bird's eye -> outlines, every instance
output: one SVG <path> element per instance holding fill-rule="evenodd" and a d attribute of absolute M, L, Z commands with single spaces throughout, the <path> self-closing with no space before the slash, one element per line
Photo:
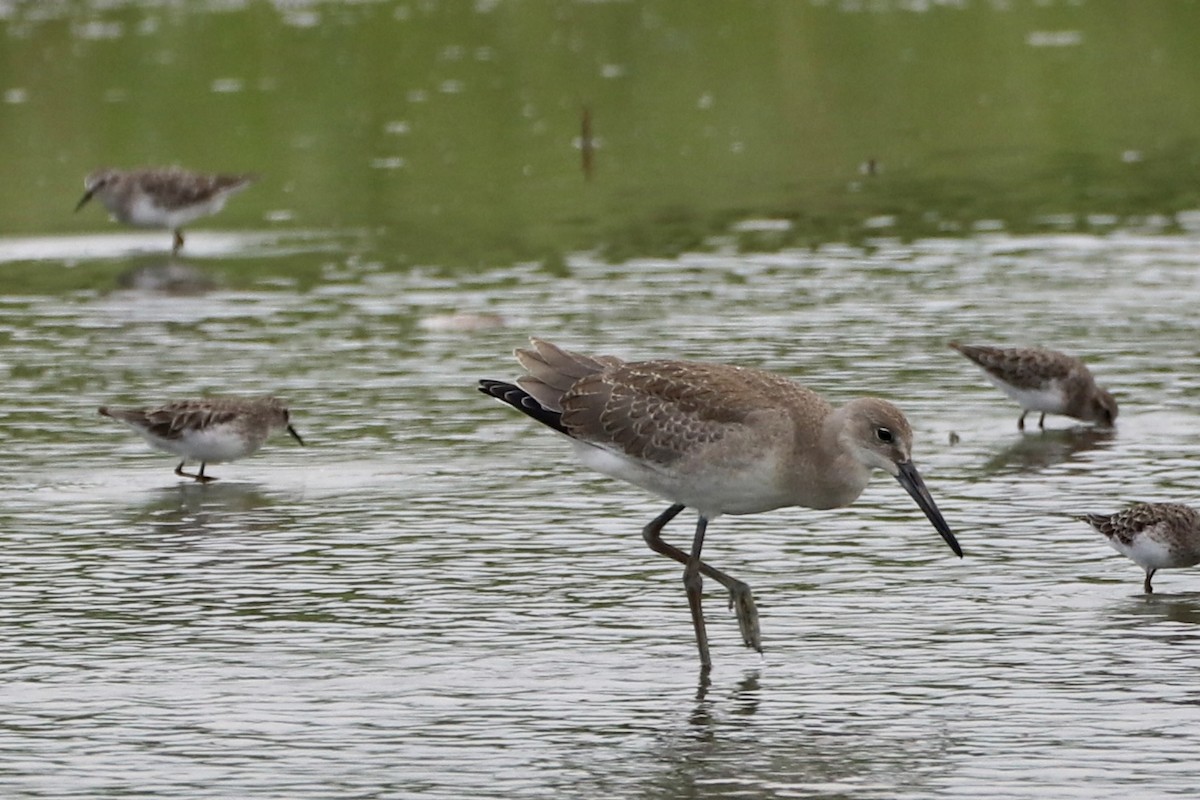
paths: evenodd
<path fill-rule="evenodd" d="M 894 440 L 894 435 L 892 431 L 885 427 L 880 427 L 876 429 L 875 433 L 878 440 L 884 443 L 892 443 Z"/>

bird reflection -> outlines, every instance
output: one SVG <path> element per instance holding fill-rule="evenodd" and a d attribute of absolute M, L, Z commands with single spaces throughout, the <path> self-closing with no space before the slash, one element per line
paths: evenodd
<path fill-rule="evenodd" d="M 839 703 L 809 704 L 809 693 L 833 687 L 815 686 L 789 680 L 771 684 L 770 710 L 801 709 L 807 720 L 788 736 L 762 736 L 762 719 L 747 719 L 758 712 L 763 693 L 758 668 L 745 673 L 735 686 L 718 682 L 716 692 L 710 684 L 708 698 L 699 697 L 682 715 L 663 715 L 639 763 L 653 765 L 639 769 L 640 785 L 624 796 L 651 797 L 775 796 L 770 789 L 779 786 L 782 777 L 792 786 L 839 786 L 864 785 L 864 781 L 893 786 L 896 774 L 913 776 L 913 790 L 922 797 L 937 793 L 919 788 L 947 777 L 951 754 L 962 746 L 949 733 L 932 728 L 927 735 L 913 736 L 908 728 L 899 732 L 861 715 L 848 714 Z M 869 688 L 863 698 L 873 696 Z"/>
<path fill-rule="evenodd" d="M 983 472 L 988 475 L 1034 472 L 1071 460 L 1081 453 L 1109 446 L 1115 437 L 1115 430 L 1111 428 L 1084 426 L 1076 426 L 1068 429 L 1040 431 L 1036 433 L 1020 435 L 1014 443 L 996 453 L 983 465 Z"/>
<path fill-rule="evenodd" d="M 730 713 L 740 716 L 751 716 L 757 711 L 760 701 L 760 670 L 756 669 L 745 673 L 732 692 L 731 697 L 734 707 L 730 709 Z M 701 671 L 696 696 L 696 705 L 689 719 L 695 725 L 711 725 L 714 721 L 711 714 L 713 701 L 706 699 L 712 682 L 709 672 Z"/>
<path fill-rule="evenodd" d="M 191 295 L 202 294 L 217 288 L 218 284 L 215 278 L 202 269 L 171 258 L 164 259 L 156 255 L 148 259 L 138 259 L 127 269 L 117 276 L 116 282 L 119 289 L 173 295 Z"/>
<path fill-rule="evenodd" d="M 262 484 L 231 482 L 208 484 L 182 483 L 166 487 L 153 493 L 150 500 L 134 510 L 134 520 L 163 535 L 210 536 L 235 530 L 240 534 L 255 530 L 274 531 L 287 524 L 288 520 L 281 518 L 281 509 L 295 509 L 295 498 L 281 498 L 277 492 L 265 493 Z M 236 518 L 236 527 L 230 524 Z"/>
<path fill-rule="evenodd" d="M 1140 595 L 1127 603 L 1122 603 L 1118 611 L 1125 621 L 1130 621 L 1130 627 L 1142 628 L 1149 618 L 1153 621 L 1166 621 L 1186 625 L 1200 625 L 1200 592 L 1164 593 L 1159 592 L 1151 595 Z M 1192 631 L 1184 631 L 1180 641 L 1195 643 L 1196 634 Z"/>
<path fill-rule="evenodd" d="M 753 670 L 747 672 L 739 682 L 733 694 L 733 700 L 735 705 L 730 712 L 741 716 L 750 716 L 757 712 L 761 699 L 760 671 Z"/>

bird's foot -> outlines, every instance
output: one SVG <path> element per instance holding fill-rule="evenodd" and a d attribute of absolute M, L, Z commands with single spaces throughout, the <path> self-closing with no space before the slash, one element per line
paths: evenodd
<path fill-rule="evenodd" d="M 199 473 L 191 473 L 183 471 L 182 465 L 175 470 L 175 474 L 182 477 L 190 478 L 199 483 L 204 484 L 217 480 L 216 477 L 203 474 L 203 472 Z"/>
<path fill-rule="evenodd" d="M 744 645 L 761 653 L 762 649 L 758 612 L 749 586 L 739 582 L 730 588 L 729 606 L 736 614 Z"/>

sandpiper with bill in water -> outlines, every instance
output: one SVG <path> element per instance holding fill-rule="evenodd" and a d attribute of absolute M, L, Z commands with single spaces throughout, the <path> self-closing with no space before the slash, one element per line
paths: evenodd
<path fill-rule="evenodd" d="M 1038 427 L 1043 428 L 1046 413 L 1059 414 L 1112 428 L 1118 415 L 1118 405 L 1110 393 L 1097 385 L 1091 372 L 1081 360 L 1058 351 L 1037 347 L 1006 348 L 968 345 L 953 341 L 948 345 L 973 362 L 982 370 L 989 381 L 1021 406 L 1022 413 L 1018 420 L 1018 428 L 1024 431 L 1026 414 L 1030 411 L 1040 412 Z"/>

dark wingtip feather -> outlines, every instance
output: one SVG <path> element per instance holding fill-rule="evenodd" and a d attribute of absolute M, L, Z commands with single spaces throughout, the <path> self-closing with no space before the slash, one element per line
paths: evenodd
<path fill-rule="evenodd" d="M 530 395 L 518 386 L 510 383 L 486 379 L 479 382 L 478 389 L 483 393 L 505 402 L 530 417 L 562 433 L 570 435 L 561 422 L 561 413 L 547 409 L 540 404 Z"/>

